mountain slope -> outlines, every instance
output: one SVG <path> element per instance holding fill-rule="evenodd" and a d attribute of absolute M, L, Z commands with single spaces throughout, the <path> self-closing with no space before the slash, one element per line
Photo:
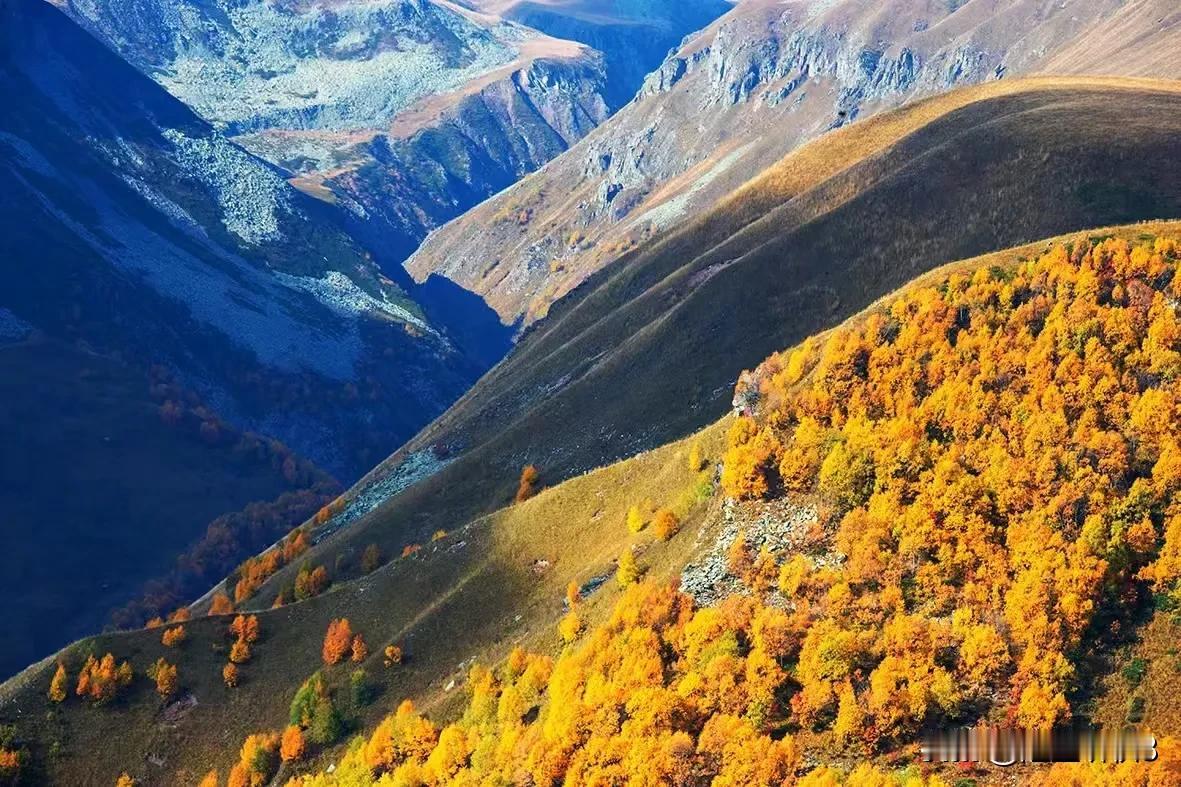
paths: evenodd
<path fill-rule="evenodd" d="M 25 97 L 1 109 L 5 176 L 4 214 L 11 228 L 2 242 L 10 265 L 5 274 L 4 306 L 42 331 L 179 368 L 184 383 L 204 391 L 223 417 L 283 439 L 333 470 L 347 473 L 364 462 L 351 455 L 333 456 L 313 434 L 328 429 L 348 446 L 350 418 L 378 424 L 388 446 L 454 395 L 479 371 L 429 325 L 420 308 L 398 286 L 383 280 L 367 253 L 338 226 L 331 210 L 294 190 L 270 167 L 225 140 L 168 95 L 113 56 L 52 7 L 16 0 L 6 4 L 4 79 L 11 94 Z M 290 407 L 278 410 L 267 387 L 302 386 L 301 375 L 324 383 L 327 397 L 371 376 L 408 395 L 396 410 L 361 399 L 333 414 L 299 404 L 300 391 L 290 391 Z M 400 356 L 406 369 L 376 368 L 376 358 Z M 405 379 L 407 371 L 429 367 L 426 383 Z M 56 38 L 68 45 L 38 48 Z"/>
<path fill-rule="evenodd" d="M 573 149 L 522 182 L 432 235 L 406 265 L 417 279 L 440 274 L 485 297 L 506 324 L 540 319 L 555 300 L 635 245 L 700 214 L 756 172 L 765 169 L 790 150 L 828 130 L 911 99 L 964 85 L 1044 71 L 1178 77 L 1181 72 L 1169 26 L 1155 23 L 1157 5 L 1110 0 L 1062 3 L 1016 0 L 939 3 L 905 0 L 877 3 L 852 0 L 829 3 L 747 1 L 690 38 L 652 74 L 635 100 Z"/>
<path fill-rule="evenodd" d="M 54 707 L 43 696 L 54 667 L 48 660 L 0 687 L 0 716 L 14 721 L 37 759 L 55 739 L 63 754 L 48 760 L 53 783 L 108 782 L 123 769 L 150 783 L 194 783 L 211 767 L 225 774 L 244 734 L 283 726 L 295 687 L 314 670 L 321 670 L 336 704 L 368 733 L 408 695 L 438 724 L 457 719 L 472 696 L 459 687 L 477 688 L 482 678 L 470 660 L 497 666 L 517 644 L 540 654 L 557 653 L 562 646 L 556 630 L 567 582 L 581 585 L 580 617 L 591 630 L 613 618 L 624 593 L 612 579 L 615 556 L 634 548 L 650 581 L 680 577 L 682 590 L 705 604 L 742 586 L 749 578 L 727 576 L 728 546 L 742 528 L 754 544 L 767 543 L 781 561 L 800 551 L 823 557 L 832 532 L 809 530 L 819 511 L 812 496 L 735 505 L 714 494 L 715 474 L 687 466 L 691 447 L 711 465 L 720 460 L 733 418 L 728 416 L 697 435 L 557 485 L 526 502 L 481 518 L 370 574 L 308 601 L 258 613 L 261 636 L 238 688 L 224 688 L 218 671 L 226 656 L 228 616 L 205 618 L 188 623 L 189 639 L 178 649 L 160 645 L 160 629 L 101 636 L 64 653 L 73 670 L 87 650 L 130 659 L 137 670 L 161 657 L 180 665 L 180 684 L 199 701 L 177 703 L 178 715 L 168 722 L 148 681 L 139 678 L 114 706 L 95 707 L 72 697 Z M 955 263 L 927 273 L 889 299 L 933 291 L 953 275 L 962 285 L 976 271 L 1003 277 L 1054 246 L 1086 247 L 1088 234 L 1075 234 Z M 320 641 L 330 620 L 346 615 L 369 644 L 372 655 L 360 663 L 322 667 Z M 335 766 L 315 784 L 368 783 L 370 769 L 356 770 L 356 749 L 341 764 L 342 748 L 312 748 L 310 761 L 281 769 L 278 779 Z M 683 530 L 666 542 L 653 538 L 650 530 L 632 534 L 625 523 L 629 506 L 667 507 L 680 515 Z M 1181 222 L 1166 222 L 1094 230 L 1092 234 L 1138 242 L 1181 233 Z M 349 673 L 365 668 L 378 700 L 357 706 L 349 698 Z M 798 744 L 822 752 L 819 762 L 841 762 L 831 737 L 804 736 Z M 389 641 L 404 646 L 407 661 L 398 667 L 383 667 L 380 649 Z M 880 302 L 844 323 L 845 332 L 863 330 L 867 320 L 885 313 L 888 303 Z M 638 625 L 661 608 L 656 591 L 647 591 L 646 613 L 628 616 Z M 122 728 L 118 747 L 102 743 L 113 722 Z M 814 571 L 807 586 L 810 598 L 827 579 Z M 638 657 L 655 655 L 637 639 L 631 651 Z M 495 732 L 495 724 L 481 727 L 482 737 Z M 498 760 L 481 757 L 482 768 Z M 1163 735 L 1176 731 L 1154 725 Z"/>
<path fill-rule="evenodd" d="M 897 287 L 942 263 L 1060 232 L 1181 213 L 1180 90 L 1166 83 L 1082 78 L 1003 83 L 929 100 L 841 129 L 788 157 L 698 222 L 641 247 L 590 280 L 524 336 L 516 349 L 455 406 L 358 485 L 311 527 L 312 549 L 253 588 L 243 606 L 257 610 L 264 634 L 237 690 L 221 689 L 217 668 L 226 658 L 225 618 L 192 623 L 192 648 L 163 651 L 157 632 L 130 633 L 81 644 L 67 654 L 73 670 L 87 647 L 132 657 L 138 671 L 162 654 L 176 659 L 199 704 L 175 728 L 150 724 L 160 706 L 142 681 L 126 699 L 126 744 L 85 760 L 110 775 L 156 754 L 166 763 L 137 770 L 165 780 L 183 770 L 190 779 L 248 733 L 281 724 L 295 686 L 321 665 L 319 647 L 329 620 L 348 615 L 369 642 L 369 678 L 390 698 L 412 695 L 451 708 L 458 695 L 447 687 L 471 657 L 503 653 L 518 636 L 552 642 L 562 584 L 602 576 L 628 536 L 620 524 L 629 505 L 675 506 L 693 523 L 715 515 L 684 460 L 687 443 L 672 442 L 713 423 L 729 409 L 735 377 L 777 350 L 838 324 Z M 94 751 L 111 720 L 107 710 L 71 701 L 63 710 L 68 756 L 51 766 L 67 783 L 83 766 L 73 753 Z M 43 719 L 51 664 L 45 662 L 4 686 L 4 718 Z M 269 610 L 278 595 L 288 597 L 301 565 L 326 567 L 334 589 L 306 601 Z M 504 511 L 524 464 L 535 463 L 554 493 Z M 650 562 L 675 572 L 702 543 L 675 539 L 651 552 Z M 409 643 L 406 669 L 382 668 L 380 650 L 387 642 Z M 630 463 L 576 478 L 587 469 L 667 443 Z M 345 704 L 348 667 L 330 671 L 330 685 Z M 701 436 L 706 458 L 717 458 L 717 430 Z M 39 739 L 54 741 L 65 729 L 37 721 Z M 372 724 L 382 711 L 367 705 L 349 712 Z M 371 545 L 388 563 L 366 574 Z M 1126 238 L 1163 228 L 1138 225 L 1118 231 Z M 405 559 L 388 560 L 416 542 L 427 545 Z M 1004 254 L 1004 261 L 1045 247 L 1041 244 Z M 562 489 L 582 490 L 569 500 Z"/>
<path fill-rule="evenodd" d="M 531 461 L 559 478 L 699 428 L 724 409 L 736 375 L 775 347 L 790 343 L 941 261 L 1075 228 L 1181 214 L 1177 192 L 1159 168 L 1176 150 L 1169 114 L 1179 98 L 1171 83 L 1066 79 L 999 83 L 920 102 L 828 135 L 784 159 L 698 221 L 630 252 L 584 284 L 523 337 L 513 353 L 408 446 L 412 450 L 436 444 L 470 451 L 485 466 L 500 466 L 505 480 L 521 465 Z M 464 474 L 462 458 L 439 476 L 458 478 Z"/>
<path fill-rule="evenodd" d="M 115 359 L 45 337 L 12 337 L 0 341 L 0 428 L 5 440 L 0 452 L 0 501 L 8 542 L 0 563 L 0 609 L 8 632 L 0 661 L 0 673 L 8 676 L 75 639 L 100 631 L 111 622 L 111 612 L 141 592 L 145 582 L 170 573 L 180 557 L 217 517 L 260 501 L 282 500 L 287 509 L 275 528 L 254 533 L 226 529 L 221 547 L 230 549 L 230 565 L 209 564 L 187 592 L 200 592 L 234 564 L 233 553 L 256 551 L 322 506 L 337 486 L 300 460 L 259 440 L 231 434 L 222 424 L 216 443 L 200 435 L 202 421 L 192 410 L 174 424 L 160 417 L 163 402 L 142 372 Z M 191 597 L 182 587 L 177 595 L 155 592 L 164 614 Z M 156 612 L 127 621 L 140 625 Z M 285 474 L 283 464 L 290 456 L 292 472 Z"/>
<path fill-rule="evenodd" d="M 14 631 L 24 644 L 6 651 L 5 670 L 49 652 L 71 637 L 102 628 L 111 607 L 126 602 L 203 533 L 212 518 L 299 489 L 311 499 L 286 511 L 288 528 L 320 505 L 322 470 L 309 471 L 307 458 L 343 479 L 354 478 L 440 412 L 496 358 L 463 351 L 402 288 L 382 277 L 369 252 L 348 235 L 331 209 L 291 188 L 274 168 L 234 145 L 46 3 L 22 0 L 0 3 L 0 86 L 13 99 L 0 106 L 1 217 L 0 305 L 6 393 L 0 464 L 9 469 L 0 493 L 8 527 L 28 533 L 35 565 L 8 576 L 20 588 L 4 597 L 23 621 L 37 606 L 24 600 L 55 593 L 72 601 L 57 609 L 55 631 L 40 618 Z M 89 544 L 87 570 L 64 576 L 52 587 L 33 581 L 67 544 Z M 257 550 L 275 536 L 272 522 L 219 557 L 232 563 L 234 549 Z M 63 491 L 91 497 L 89 516 L 81 499 L 62 500 Z M 105 491 L 84 479 L 113 478 Z"/>
<path fill-rule="evenodd" d="M 1172 784 L 1181 776 L 1175 708 L 1129 703 L 1108 720 L 1112 728 L 1141 720 L 1156 738 L 1150 766 L 1129 755 L 1119 764 L 1014 765 L 919 763 L 920 730 L 979 723 L 1060 726 L 1088 712 L 1100 675 L 1134 685 L 1176 671 L 1175 653 L 1113 673 L 1106 659 L 1135 638 L 1146 612 L 1173 610 L 1181 587 L 1178 447 L 1181 443 L 1181 336 L 1177 301 L 1181 238 L 1142 225 L 1133 237 L 1076 237 L 1047 243 L 1029 258 L 1003 253 L 942 268 L 826 334 L 766 359 L 735 391 L 747 412 L 730 423 L 720 488 L 729 499 L 715 512 L 699 558 L 682 573 L 680 592 L 656 582 L 626 591 L 606 622 L 583 633 L 577 624 L 591 605 L 573 596 L 559 630 L 570 643 L 555 660 L 519 652 L 471 669 L 465 712 L 434 725 L 403 705 L 337 763 L 299 784 L 326 787 L 418 779 L 435 784 L 644 782 L 673 785 L 898 784 L 1101 784 L 1115 787 Z M 646 554 L 660 543 L 640 530 L 629 547 Z M 621 559 L 617 575 L 625 585 L 636 579 Z M 408 729 L 422 746 L 404 745 Z"/>
<path fill-rule="evenodd" d="M 227 2 L 194 0 L 179 5 L 148 0 L 110 0 L 100 3 L 65 1 L 61 7 L 114 50 L 248 150 L 284 169 L 305 192 L 343 207 L 351 229 L 373 249 L 391 278 L 401 279 L 400 264 L 430 229 L 456 216 L 567 149 L 634 93 L 642 75 L 606 73 L 602 55 L 575 41 L 552 37 L 509 19 L 441 0 L 395 0 L 318 3 Z M 668 36 L 678 37 L 713 18 L 699 1 L 652 21 Z M 668 44 L 654 51 L 658 60 Z"/>
<path fill-rule="evenodd" d="M 1177 76 L 1177 55 L 1174 43 L 1181 30 L 1181 12 L 1170 0 L 1133 0 L 1124 4 L 1118 12 L 1096 22 L 1077 36 L 1074 41 L 1055 53 L 1041 66 L 1041 70 L 1057 73 L 1116 73 L 1127 76 Z"/>

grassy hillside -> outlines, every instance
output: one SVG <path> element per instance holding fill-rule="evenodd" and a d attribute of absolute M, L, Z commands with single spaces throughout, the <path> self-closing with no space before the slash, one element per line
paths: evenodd
<path fill-rule="evenodd" d="M 520 783 L 789 784 L 851 784 L 1096 784 L 1136 786 L 1176 783 L 1181 775 L 1174 704 L 1132 706 L 1109 723 L 1146 722 L 1159 739 L 1160 760 L 1149 765 L 976 767 L 918 765 L 913 742 L 924 725 L 990 722 L 1042 727 L 1087 717 L 1097 687 L 1094 666 L 1133 634 L 1149 609 L 1174 614 L 1181 587 L 1181 513 L 1175 499 L 1181 480 L 1181 422 L 1177 418 L 1181 357 L 1177 301 L 1181 252 L 1175 224 L 1159 236 L 1145 226 L 1130 240 L 1101 233 L 1058 240 L 1031 257 L 1015 252 L 941 270 L 827 334 L 769 358 L 738 386 L 749 412 L 731 424 L 721 481 L 737 530 L 723 535 L 717 550 L 734 593 L 715 607 L 657 584 L 635 589 L 617 604 L 613 616 L 551 662 L 517 654 L 491 672 L 473 669 L 467 712 L 446 727 L 431 726 L 403 707 L 335 768 L 297 783 L 305 787 L 399 783 L 454 784 Z M 1176 653 L 1126 664 L 1117 679 L 1176 685 Z M 1158 649 L 1168 635 L 1157 620 L 1144 640 Z M 782 511 L 810 505 L 810 517 L 782 517 Z"/>
<path fill-rule="evenodd" d="M 285 476 L 282 461 L 257 442 L 252 449 L 241 436 L 221 424 L 220 433 L 201 436 L 200 421 L 167 423 L 148 374 L 123 362 L 50 340 L 36 338 L 0 346 L 0 431 L 5 436 L 0 451 L 0 508 L 9 542 L 0 561 L 0 610 L 9 631 L 0 669 L 7 676 L 74 639 L 98 631 L 111 622 L 111 612 L 142 593 L 144 583 L 171 573 L 179 555 L 202 537 L 211 520 L 257 501 L 267 501 L 325 480 L 293 457 L 292 474 Z M 255 542 L 246 534 L 238 534 L 238 550 L 256 549 L 267 542 Z M 185 596 L 180 596 L 162 611 L 171 612 Z M 308 493 L 314 511 L 320 496 Z"/>
<path fill-rule="evenodd" d="M 727 560 L 727 546 L 738 530 L 762 540 L 788 527 L 776 546 L 779 564 L 797 551 L 822 555 L 835 548 L 848 553 L 848 541 L 833 542 L 830 493 L 729 507 L 713 491 L 713 464 L 720 458 L 732 420 L 729 416 L 697 436 L 578 477 L 431 541 L 412 557 L 392 561 L 371 574 L 304 602 L 258 613 L 261 635 L 235 689 L 223 687 L 220 672 L 230 645 L 225 615 L 187 623 L 188 640 L 175 650 L 159 644 L 160 629 L 105 636 L 73 646 L 64 653 L 73 676 L 86 651 L 129 659 L 138 673 L 160 656 L 179 665 L 182 693 L 198 700 L 191 708 L 183 702 L 167 711 L 142 674 L 111 706 L 94 708 L 72 695 L 60 706 L 45 697 L 54 665 L 40 664 L 3 686 L 1 717 L 32 743 L 33 760 L 46 763 L 54 783 L 107 784 L 124 768 L 149 784 L 194 784 L 210 766 L 226 773 L 245 734 L 283 726 L 297 685 L 322 665 L 319 646 L 330 619 L 345 615 L 368 643 L 370 654 L 362 664 L 377 693 L 372 705 L 355 706 L 349 698 L 348 675 L 357 665 L 346 663 L 324 669 L 326 682 L 349 730 L 368 732 L 404 697 L 413 697 L 421 710 L 440 723 L 457 717 L 469 696 L 463 689 L 472 659 L 497 665 L 516 644 L 538 653 L 556 653 L 561 646 L 555 626 L 564 613 L 563 595 L 569 581 L 584 586 L 579 612 L 590 628 L 607 622 L 621 594 L 613 579 L 595 586 L 613 572 L 613 559 L 633 545 L 652 580 L 679 574 L 687 562 L 700 566 Z M 872 326 L 898 297 L 920 299 L 956 274 L 963 283 L 979 270 L 1005 281 L 1020 264 L 1055 246 L 1083 247 L 1091 236 L 1136 241 L 1181 233 L 1181 221 L 1097 230 L 1028 245 L 941 267 L 843 323 L 842 332 L 878 335 Z M 686 526 L 668 542 L 656 541 L 650 528 L 632 535 L 625 524 L 629 507 L 668 507 L 680 514 Z M 818 734 L 795 729 L 799 751 L 830 752 L 824 759 L 844 768 L 845 758 L 832 759 L 833 739 L 824 725 Z M 342 750 L 313 747 L 311 757 L 297 768 L 286 765 L 281 776 L 338 762 Z M 1083 685 L 1103 707 L 1123 701 L 1093 676 Z M 380 651 L 389 642 L 403 646 L 407 658 L 401 666 L 384 668 Z M 792 529 L 811 504 L 810 520 L 830 523 L 819 531 Z M 1158 734 L 1172 734 L 1167 710 L 1150 720 Z M 705 470 L 691 472 L 686 458 L 696 442 Z M 1152 669 L 1168 669 L 1168 661 L 1152 655 Z M 1149 627 L 1145 640 L 1162 643 L 1162 634 Z M 1097 652 L 1116 653 L 1119 637 Z M 829 379 L 816 373 L 806 378 L 810 385 Z M 110 744 L 110 731 L 120 730 L 118 746 Z M 699 590 L 712 583 L 691 582 Z"/>
<path fill-rule="evenodd" d="M 737 375 L 774 351 L 842 321 L 879 297 L 936 265 L 1068 231 L 1150 218 L 1181 216 L 1180 91 L 1171 83 L 1080 79 L 1024 82 L 970 89 L 853 125 L 800 150 L 723 202 L 706 218 L 627 254 L 562 301 L 546 321 L 527 332 L 515 350 L 451 408 L 349 494 L 365 494 L 417 451 L 440 451 L 451 463 L 358 519 L 316 548 L 317 560 L 327 564 L 374 541 L 393 549 L 486 512 L 510 499 L 521 466 L 533 462 L 549 483 L 688 434 L 726 412 Z"/>
<path fill-rule="evenodd" d="M 403 697 L 413 697 L 432 718 L 454 718 L 466 697 L 461 689 L 472 658 L 494 665 L 517 643 L 539 652 L 555 652 L 561 645 L 554 626 L 563 614 L 563 593 L 571 580 L 587 588 L 580 612 L 590 626 L 604 621 L 620 593 L 613 580 L 595 588 L 594 579 L 610 577 L 614 558 L 631 545 L 641 546 L 640 560 L 653 580 L 679 573 L 688 561 L 709 561 L 730 522 L 749 527 L 782 520 L 782 509 L 757 507 L 727 514 L 712 495 L 713 464 L 719 459 L 730 417 L 701 434 L 566 482 L 430 542 L 409 558 L 394 560 L 373 573 L 307 601 L 259 613 L 261 637 L 236 689 L 225 688 L 220 671 L 228 656 L 227 617 L 202 618 L 188 624 L 188 640 L 177 649 L 163 648 L 156 630 L 109 635 L 72 646 L 63 654 L 73 677 L 86 651 L 129 659 L 139 676 L 124 695 L 107 707 L 95 708 L 71 695 L 62 705 L 52 704 L 45 695 L 54 668 L 50 662 L 35 666 L 2 688 L 2 720 L 14 723 L 54 783 L 110 783 L 123 768 L 151 783 L 195 783 L 208 767 L 228 768 L 244 735 L 281 727 L 296 686 L 321 666 L 319 645 L 330 619 L 347 616 L 372 653 L 362 664 L 378 695 L 375 703 L 354 708 L 347 685 L 353 663 L 325 669 L 326 682 L 350 729 L 369 730 Z M 1009 268 L 1049 247 L 1045 241 L 949 266 L 916 281 L 907 291 L 937 284 L 953 273 Z M 668 543 L 654 540 L 651 530 L 629 534 L 625 517 L 631 507 L 672 507 L 686 524 Z M 142 671 L 160 656 L 179 665 L 182 696 L 197 699 L 165 710 Z M 1152 224 L 1094 231 L 1091 235 L 1131 239 L 1181 232 L 1181 223 Z M 405 664 L 386 669 L 380 652 L 388 642 L 404 646 Z M 338 752 L 317 750 L 307 767 L 321 767 L 337 760 Z M 685 460 L 695 442 L 707 469 L 693 473 Z M 846 325 L 857 331 L 869 317 L 856 315 Z M 112 729 L 119 729 L 118 747 L 109 741 Z M 1088 238 L 1077 235 L 1058 240 L 1069 242 Z"/>
<path fill-rule="evenodd" d="M 471 393 L 344 498 L 344 508 L 314 530 L 311 550 L 273 575 L 245 604 L 259 613 L 262 635 L 235 691 L 222 688 L 220 674 L 231 641 L 224 634 L 227 618 L 190 623 L 190 640 L 171 657 L 198 703 L 179 721 L 158 717 L 160 702 L 142 677 L 113 707 L 92 710 L 75 697 L 53 709 L 44 694 L 54 667 L 43 663 L 3 687 L 3 719 L 32 724 L 38 755 L 58 741 L 64 756 L 42 760 L 63 783 L 107 783 L 122 767 L 165 784 L 194 782 L 210 764 L 230 765 L 230 749 L 248 733 L 281 726 L 294 691 L 320 664 L 319 646 L 329 621 L 344 614 L 370 645 L 366 668 L 382 693 L 374 706 L 349 707 L 349 665 L 331 667 L 325 678 L 345 716 L 372 725 L 402 695 L 444 714 L 460 702 L 450 685 L 473 656 L 493 662 L 519 639 L 553 649 L 565 585 L 610 573 L 610 559 L 635 540 L 623 524 L 630 505 L 672 505 L 712 528 L 698 540 L 696 525 L 642 556 L 656 575 L 675 572 L 692 555 L 710 548 L 720 515 L 708 498 L 686 497 L 704 481 L 684 462 L 687 436 L 714 423 L 727 410 L 737 375 L 776 351 L 844 321 L 900 285 L 944 263 L 1050 235 L 1159 216 L 1181 216 L 1181 94 L 1170 85 L 1080 80 L 957 97 L 943 109 L 928 103 L 852 127 L 802 152 L 702 221 L 627 255 L 571 296 Z M 76 672 L 85 648 L 131 658 L 138 674 L 163 652 L 157 631 L 109 637 L 70 651 L 70 669 Z M 307 601 L 267 611 L 302 565 L 326 567 L 333 589 Z M 536 464 L 550 492 L 508 509 L 521 466 Z M 383 483 L 411 465 L 434 471 L 391 497 Z M 418 542 L 423 549 L 363 576 L 364 554 L 372 544 L 387 561 Z M 386 671 L 380 652 L 388 642 L 406 646 L 407 664 Z M 591 594 L 587 617 L 601 620 L 613 592 Z M 716 460 L 724 423 L 702 435 L 706 456 Z M 665 447 L 584 476 L 584 470 L 661 445 Z M 861 159 L 845 135 L 878 140 Z M 1129 238 L 1164 227 L 1137 226 L 1114 231 Z M 971 264 L 1001 264 L 1030 251 L 1026 249 Z M 108 745 L 112 719 L 127 745 Z"/>
<path fill-rule="evenodd" d="M 34 759 L 46 767 L 52 783 L 108 785 L 126 768 L 151 784 L 194 785 L 210 766 L 226 770 L 245 735 L 281 723 L 298 685 L 321 666 L 320 645 L 330 620 L 344 615 L 367 642 L 371 654 L 364 664 L 378 698 L 371 707 L 353 707 L 349 700 L 348 676 L 358 665 L 347 663 L 324 670 L 351 729 L 371 727 L 399 697 L 413 696 L 433 712 L 445 714 L 464 698 L 449 683 L 461 684 L 472 659 L 501 658 L 516 643 L 547 650 L 557 647 L 556 625 L 570 581 L 586 586 L 588 622 L 607 611 L 619 591 L 611 577 L 617 557 L 631 544 L 643 544 L 642 561 L 654 578 L 676 574 L 696 545 L 695 535 L 712 500 L 713 467 L 691 473 L 687 463 L 690 443 L 676 443 L 547 489 L 525 503 L 495 512 L 425 545 L 414 557 L 394 560 L 369 575 L 310 600 L 258 614 L 261 635 L 235 689 L 224 687 L 221 674 L 232 640 L 225 634 L 230 616 L 202 618 L 186 624 L 187 640 L 177 649 L 161 645 L 161 629 L 105 635 L 80 642 L 62 652 L 74 679 L 86 653 L 111 653 L 132 663 L 138 675 L 128 690 L 108 706 L 94 707 L 71 694 L 61 706 L 45 696 L 54 668 L 52 659 L 30 668 L 0 689 L 0 720 L 16 723 L 20 735 L 31 738 Z M 654 542 L 650 530 L 634 536 L 625 525 L 629 507 L 669 507 L 681 517 L 684 530 L 669 542 Z M 161 656 L 178 665 L 182 692 L 198 702 L 167 711 L 143 670 Z M 711 428 L 695 439 L 706 459 L 720 456 L 723 430 Z M 406 653 L 403 666 L 384 668 L 382 650 L 387 643 L 398 643 Z M 144 761 L 149 755 L 164 760 L 157 766 Z M 120 730 L 117 746 L 109 735 Z"/>

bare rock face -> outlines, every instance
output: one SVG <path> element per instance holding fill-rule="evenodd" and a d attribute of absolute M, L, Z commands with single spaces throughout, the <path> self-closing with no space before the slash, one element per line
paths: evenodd
<path fill-rule="evenodd" d="M 664 4 L 621 11 L 646 20 L 620 19 L 609 24 L 574 21 L 560 4 L 541 11 L 526 3 L 485 11 L 438 0 L 182 0 L 60 0 L 63 9 L 93 34 L 238 144 L 279 168 L 304 192 L 345 209 L 350 230 L 367 241 L 387 274 L 409 286 L 399 266 L 429 232 L 568 149 L 631 97 L 644 75 L 678 38 L 721 14 L 725 5 L 714 0 Z M 594 20 L 609 19 L 618 4 L 589 0 Z M 530 19 L 555 32 L 561 39 L 527 26 Z M 608 56 L 577 41 L 608 45 Z"/>
<path fill-rule="evenodd" d="M 1005 0 L 999 3 L 934 4 L 912 0 L 869 3 L 852 0 L 825 2 L 747 0 L 683 44 L 646 78 L 635 100 L 572 149 L 513 188 L 432 235 L 406 265 L 415 278 L 439 274 L 483 295 L 506 323 L 539 320 L 552 302 L 639 242 L 692 217 L 802 143 L 830 129 L 917 97 L 967 85 L 1042 70 L 1047 63 L 1067 72 L 1123 73 L 1120 64 L 1095 60 L 1115 48 L 1106 43 L 1133 18 L 1142 30 L 1140 46 L 1152 47 L 1151 76 L 1181 75 L 1181 58 L 1152 42 L 1167 39 L 1181 21 L 1115 0 L 1047 4 L 1028 0 Z M 1146 75 L 1140 60 L 1130 58 L 1127 73 Z"/>
<path fill-rule="evenodd" d="M 445 114 L 411 134 L 382 132 L 347 150 L 348 162 L 334 170 L 301 178 L 329 192 L 347 210 L 351 230 L 395 265 L 412 253 L 429 231 L 493 194 L 504 189 L 566 150 L 606 118 L 609 110 L 601 91 L 602 81 L 601 58 L 588 52 L 572 60 L 538 59 L 460 99 Z"/>

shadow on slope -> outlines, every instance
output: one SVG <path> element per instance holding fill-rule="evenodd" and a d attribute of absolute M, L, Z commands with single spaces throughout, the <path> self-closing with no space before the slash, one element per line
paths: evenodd
<path fill-rule="evenodd" d="M 1168 83 L 1059 81 L 1007 88 L 1008 96 L 973 89 L 956 95 L 948 112 L 935 100 L 858 124 L 806 147 L 699 222 L 624 256 L 557 305 L 550 318 L 527 332 L 512 353 L 442 416 L 356 489 L 386 472 L 410 452 L 438 445 L 467 452 L 428 481 L 411 488 L 321 548 L 326 551 L 372 540 L 403 540 L 462 522 L 508 500 L 521 465 L 534 462 L 551 482 L 681 436 L 711 422 L 726 410 L 736 376 L 774 351 L 837 323 L 908 280 L 942 263 L 1077 229 L 1181 215 L 1181 91 Z M 861 139 L 873 153 L 858 160 L 845 145 Z M 790 176 L 794 167 L 811 159 L 807 174 Z"/>

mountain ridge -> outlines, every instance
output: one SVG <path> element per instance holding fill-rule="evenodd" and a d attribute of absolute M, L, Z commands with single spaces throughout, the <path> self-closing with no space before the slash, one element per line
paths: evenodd
<path fill-rule="evenodd" d="M 688 40 L 648 77 L 637 98 L 568 153 L 432 235 L 406 263 L 413 276 L 443 275 L 484 296 L 506 324 L 537 321 L 558 298 L 635 245 L 707 210 L 746 179 L 743 173 L 763 170 L 798 145 L 858 117 L 954 87 L 1055 68 L 1065 71 L 1117 74 L 1131 68 L 1136 75 L 1181 76 L 1181 64 L 1164 57 L 1144 71 L 1135 52 L 1114 60 L 1103 58 L 1098 47 L 1105 41 L 1119 42 L 1117 21 L 1135 13 L 1151 18 L 1142 5 L 1111 2 L 1054 6 L 1011 0 L 994 6 L 974 1 L 933 11 L 926 3 L 899 2 L 883 7 L 849 0 L 821 5 L 751 1 L 739 5 Z M 1167 52 L 1170 27 L 1147 27 L 1138 48 L 1157 42 Z M 1054 66 L 1054 52 L 1074 44 L 1071 65 Z M 477 222 L 486 229 L 476 236 L 469 228 Z"/>

